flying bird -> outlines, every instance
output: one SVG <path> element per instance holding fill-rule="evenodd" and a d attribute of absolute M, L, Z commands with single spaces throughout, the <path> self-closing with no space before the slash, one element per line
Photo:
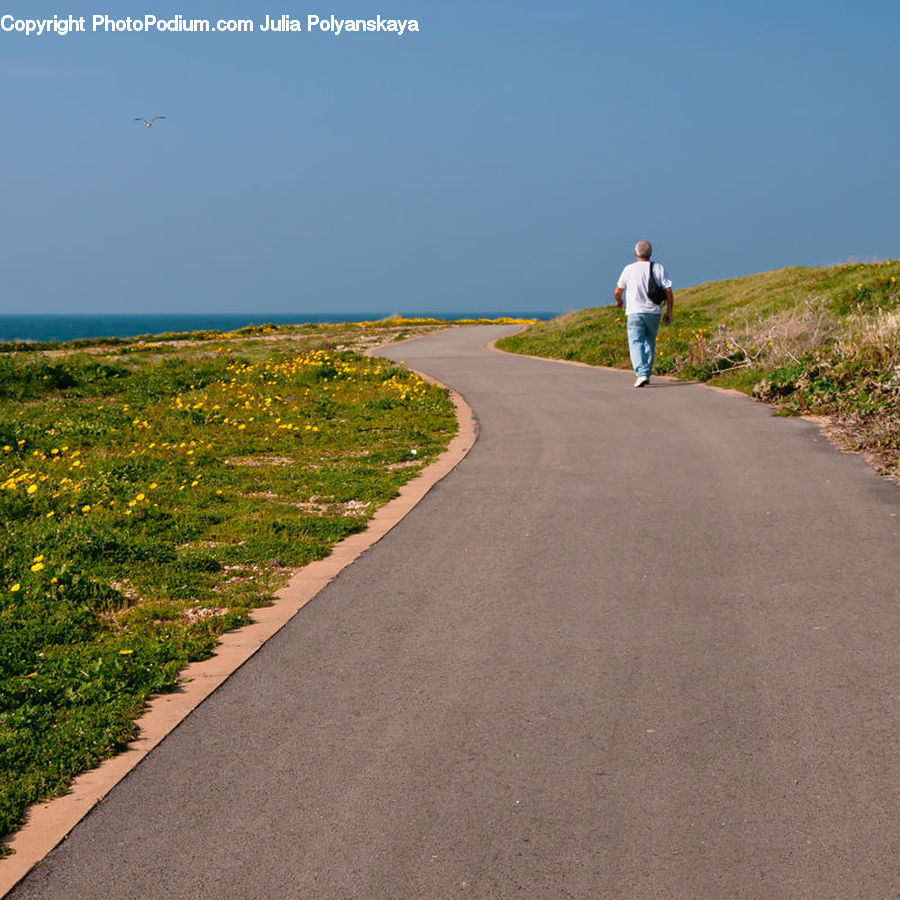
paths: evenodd
<path fill-rule="evenodd" d="M 142 117 L 135 117 L 134 121 L 144 122 L 147 128 L 150 128 L 156 120 L 164 119 L 166 116 L 156 116 L 148 120 Z"/>

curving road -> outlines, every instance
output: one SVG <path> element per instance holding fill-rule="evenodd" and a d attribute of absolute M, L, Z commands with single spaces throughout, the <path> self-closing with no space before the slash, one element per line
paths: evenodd
<path fill-rule="evenodd" d="M 900 592 L 898 585 L 900 490 L 857 458 L 839 453 L 808 422 L 776 418 L 753 401 L 696 386 L 663 382 L 635 391 L 628 374 L 505 355 L 484 346 L 509 328 L 458 329 L 392 348 L 389 354 L 461 391 L 479 418 L 480 437 L 469 455 L 392 532 L 341 574 L 139 766 L 11 896 L 24 898 L 452 898 L 884 898 L 900 896 Z"/>

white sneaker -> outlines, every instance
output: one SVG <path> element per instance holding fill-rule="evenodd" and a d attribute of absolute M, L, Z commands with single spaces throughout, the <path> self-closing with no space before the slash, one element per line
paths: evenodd
<path fill-rule="evenodd" d="M 643 387 L 649 384 L 650 380 L 648 376 L 638 376 L 634 383 L 634 387 L 637 388 Z"/>

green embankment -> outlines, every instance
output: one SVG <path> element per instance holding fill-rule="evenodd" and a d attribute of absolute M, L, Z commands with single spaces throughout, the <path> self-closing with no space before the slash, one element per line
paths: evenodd
<path fill-rule="evenodd" d="M 815 268 L 795 267 L 677 290 L 674 321 L 660 330 L 655 372 L 740 390 L 775 406 L 782 414 L 824 416 L 831 422 L 830 434 L 846 449 L 865 452 L 882 473 L 900 474 L 900 259 L 886 262 Z M 549 322 L 540 323 L 498 343 L 506 351 L 630 369 L 623 312 L 611 305 L 569 313 Z"/>

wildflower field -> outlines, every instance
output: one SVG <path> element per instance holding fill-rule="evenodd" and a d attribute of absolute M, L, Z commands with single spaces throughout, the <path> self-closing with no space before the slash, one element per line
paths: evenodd
<path fill-rule="evenodd" d="M 186 663 L 210 655 L 221 632 L 248 622 L 254 607 L 266 604 L 297 568 L 328 553 L 337 540 L 364 528 L 373 511 L 446 447 L 457 426 L 448 392 L 387 361 L 336 347 L 354 329 L 314 326 L 303 332 L 200 337 L 166 343 L 118 342 L 113 349 L 0 354 L 0 694 L 0 836 L 17 828 L 27 804 L 63 791 L 71 778 L 121 748 L 135 733 L 134 721 L 149 694 L 172 688 Z M 415 332 L 415 326 L 396 324 L 391 328 L 356 328 L 357 345 Z"/>
<path fill-rule="evenodd" d="M 774 405 L 783 414 L 809 414 L 828 418 L 830 434 L 843 448 L 865 452 L 882 473 L 900 474 L 900 261 L 893 261 L 814 268 L 796 267 L 676 290 L 673 323 L 660 329 L 654 371 L 686 380 L 702 381 L 742 391 Z M 630 369 L 624 313 L 613 305 L 573 312 L 552 321 L 537 324 L 497 343 L 504 350 Z"/>

